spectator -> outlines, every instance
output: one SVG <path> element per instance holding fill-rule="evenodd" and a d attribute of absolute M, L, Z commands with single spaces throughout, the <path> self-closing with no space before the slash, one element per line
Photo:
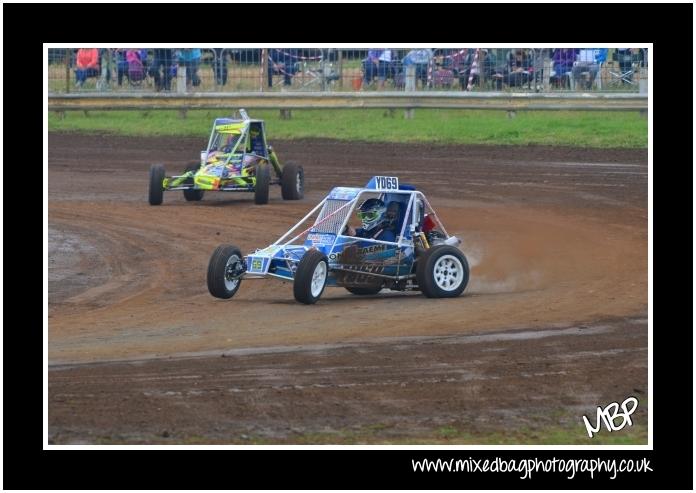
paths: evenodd
<path fill-rule="evenodd" d="M 508 53 L 508 58 L 507 71 L 505 75 L 505 80 L 509 87 L 520 87 L 530 83 L 531 76 L 531 60 L 525 49 L 516 49 Z"/>
<path fill-rule="evenodd" d="M 99 49 L 100 62 L 101 70 L 101 79 L 97 83 L 97 87 L 106 87 L 110 84 L 111 80 L 112 64 L 112 50 L 107 48 Z"/>
<path fill-rule="evenodd" d="M 498 90 L 502 90 L 502 83 L 504 76 L 505 68 L 498 66 L 497 57 L 494 49 L 481 48 L 479 54 L 478 62 L 479 70 L 479 76 L 483 78 L 484 81 L 492 81 L 494 87 Z"/>
<path fill-rule="evenodd" d="M 128 77 L 128 64 L 126 54 L 128 50 L 122 49 L 115 49 L 114 54 L 116 61 L 117 76 L 117 80 L 118 86 L 122 86 L 123 79 Z"/>
<path fill-rule="evenodd" d="M 269 51 L 268 70 L 268 86 L 272 87 L 274 74 L 283 74 L 283 86 L 287 87 L 292 85 L 292 78 L 296 72 L 296 63 L 299 58 L 299 50 L 295 49 L 272 49 Z"/>
<path fill-rule="evenodd" d="M 415 49 L 408 52 L 408 54 L 403 58 L 402 63 L 405 71 L 412 66 L 415 68 L 415 81 L 420 80 L 423 87 L 427 84 L 428 66 L 433 56 L 433 51 L 430 49 Z"/>
<path fill-rule="evenodd" d="M 576 61 L 572 69 L 572 75 L 573 79 L 576 83 L 576 87 L 587 90 L 591 89 L 593 85 L 601 64 L 606 61 L 608 49 L 604 48 L 584 48 L 579 50 Z M 587 84 L 583 88 L 583 76 L 584 72 L 588 74 Z"/>
<path fill-rule="evenodd" d="M 622 77 L 621 82 L 625 84 L 630 84 L 632 80 L 633 71 L 632 71 L 634 59 L 634 54 L 634 50 L 630 48 L 620 48 L 616 50 L 616 57 L 617 57 L 621 73 L 626 75 Z M 637 48 L 635 51 L 640 52 Z"/>
<path fill-rule="evenodd" d="M 186 69 L 186 83 L 187 87 L 192 85 L 196 87 L 200 85 L 201 81 L 198 75 L 198 71 L 201 58 L 201 50 L 196 48 L 192 49 L 180 49 L 178 60 L 180 65 L 183 65 Z"/>
<path fill-rule="evenodd" d="M 117 80 L 119 86 L 122 86 L 124 78 L 128 79 L 132 84 L 137 84 L 144 80 L 147 72 L 147 63 L 148 49 L 137 50 L 115 49 L 112 55 L 113 59 L 116 60 Z"/>
<path fill-rule="evenodd" d="M 553 49 L 552 60 L 553 66 L 552 70 L 551 81 L 559 86 L 563 86 L 566 79 L 566 75 L 570 76 L 573 66 L 578 54 L 579 50 L 574 48 L 570 48 L 568 49 L 565 48 L 561 49 Z"/>
<path fill-rule="evenodd" d="M 155 87 L 156 91 L 170 91 L 172 74 L 171 69 L 173 57 L 172 50 L 170 49 L 155 49 L 153 62 L 150 68 L 150 74 L 154 79 Z"/>
<path fill-rule="evenodd" d="M 96 48 L 82 48 L 77 51 L 75 75 L 76 77 L 76 87 L 80 87 L 83 85 L 87 78 L 99 76 L 99 50 Z"/>
<path fill-rule="evenodd" d="M 496 81 L 496 74 L 502 78 L 503 70 L 498 68 L 496 53 L 491 49 L 485 49 L 481 49 L 479 57 L 479 61 L 481 68 L 482 76 L 485 81 Z"/>
<path fill-rule="evenodd" d="M 146 71 L 145 70 L 145 66 L 146 50 L 126 50 L 126 59 L 128 66 L 128 78 L 131 84 L 139 84 L 144 80 Z"/>
<path fill-rule="evenodd" d="M 363 69 L 363 79 L 364 81 L 363 86 L 367 85 L 372 83 L 373 79 L 378 75 L 379 69 L 379 56 L 383 50 L 369 50 L 367 58 L 362 61 Z"/>
<path fill-rule="evenodd" d="M 458 78 L 461 90 L 467 90 L 470 76 L 472 80 L 472 85 L 476 85 L 480 83 L 481 65 L 485 50 L 479 50 L 478 58 L 476 55 L 476 49 L 464 48 L 453 52 L 449 58 L 454 76 Z M 474 60 L 476 60 L 476 65 L 474 68 Z"/>
<path fill-rule="evenodd" d="M 458 78 L 461 90 L 465 90 L 468 86 L 469 79 L 473 70 L 472 85 L 479 85 L 482 79 L 486 81 L 497 78 L 497 89 L 501 89 L 504 70 L 497 67 L 497 58 L 491 49 L 483 48 L 478 49 L 478 57 L 476 56 L 477 48 L 464 48 L 460 49 L 441 49 L 434 57 L 434 63 L 433 82 L 435 86 L 451 84 L 454 78 Z M 476 67 L 472 66 L 476 59 Z"/>
<path fill-rule="evenodd" d="M 228 76 L 227 59 L 227 52 L 222 48 L 214 48 L 213 50 L 215 54 L 214 66 L 214 70 L 216 85 L 222 86 L 226 85 L 227 80 Z"/>
<path fill-rule="evenodd" d="M 363 62 L 363 66 L 364 80 L 365 84 L 371 84 L 375 76 L 378 78 L 378 88 L 383 88 L 387 78 L 393 78 L 394 74 L 393 75 L 392 50 L 390 49 L 373 49 L 368 51 L 368 57 Z"/>
<path fill-rule="evenodd" d="M 427 83 L 429 87 L 446 87 L 451 85 L 454 79 L 453 70 L 451 69 L 452 65 L 451 55 L 458 51 L 454 49 L 438 49 L 433 51 L 433 56 L 428 66 Z"/>

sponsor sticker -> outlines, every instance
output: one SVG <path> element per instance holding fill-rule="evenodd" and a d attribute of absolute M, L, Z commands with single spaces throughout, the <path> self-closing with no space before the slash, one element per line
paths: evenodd
<path fill-rule="evenodd" d="M 356 196 L 359 191 L 358 189 L 347 187 L 335 187 L 331 192 L 329 198 L 337 200 L 352 200 Z"/>
<path fill-rule="evenodd" d="M 240 133 L 241 129 L 243 126 L 243 124 L 235 123 L 231 123 L 233 124 L 226 124 L 218 125 L 214 128 L 219 132 L 234 133 Z"/>
<path fill-rule="evenodd" d="M 262 257 L 247 257 L 247 268 L 250 273 L 261 273 L 261 274 L 265 273 L 269 259 Z"/>
<path fill-rule="evenodd" d="M 308 240 L 312 242 L 313 245 L 318 244 L 323 245 L 332 244 L 334 240 L 334 235 L 328 234 L 310 233 L 307 237 Z"/>

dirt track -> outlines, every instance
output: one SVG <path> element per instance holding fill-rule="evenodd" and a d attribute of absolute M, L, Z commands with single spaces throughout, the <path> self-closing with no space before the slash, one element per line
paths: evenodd
<path fill-rule="evenodd" d="M 273 142 L 281 157 L 305 165 L 308 193 L 302 202 L 283 202 L 273 189 L 269 206 L 255 206 L 251 194 L 208 194 L 201 203 L 187 203 L 178 192 L 167 193 L 162 207 L 150 207 L 146 202 L 147 170 L 154 156 L 173 172 L 198 155 L 200 139 L 147 139 L 51 134 L 49 141 L 49 434 L 56 443 L 115 441 L 179 443 L 199 439 L 204 442 L 237 442 L 242 434 L 292 442 L 293 433 L 314 433 L 387 423 L 388 433 L 376 437 L 387 441 L 429 434 L 433 427 L 459 422 L 475 431 L 489 430 L 480 417 L 500 413 L 545 426 L 563 423 L 547 416 L 558 411 L 576 414 L 626 398 L 634 388 L 647 392 L 647 151 L 366 144 L 349 144 L 327 141 Z M 472 266 L 471 281 L 463 297 L 451 300 L 428 300 L 418 294 L 386 293 L 371 299 L 357 298 L 341 289 L 328 290 L 317 305 L 307 307 L 294 302 L 291 285 L 273 281 L 245 281 L 233 301 L 216 300 L 207 293 L 205 275 L 208 257 L 218 243 L 236 243 L 245 251 L 271 243 L 337 184 L 361 185 L 374 174 L 395 175 L 422 188 L 448 228 L 464 240 L 462 247 Z M 518 332 L 536 334 L 560 329 L 541 338 L 521 336 L 516 343 L 498 341 Z M 528 399 L 509 399 L 510 389 L 528 389 Z M 471 375 L 484 375 L 485 384 L 470 385 Z M 475 344 L 465 337 L 498 334 Z"/>

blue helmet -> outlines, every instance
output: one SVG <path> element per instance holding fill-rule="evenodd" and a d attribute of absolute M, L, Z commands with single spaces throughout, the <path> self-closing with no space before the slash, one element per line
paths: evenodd
<path fill-rule="evenodd" d="M 365 230 L 369 230 L 375 227 L 381 223 L 386 212 L 386 207 L 384 202 L 377 198 L 371 198 L 364 201 L 359 208 L 357 214 L 362 223 L 362 225 Z"/>

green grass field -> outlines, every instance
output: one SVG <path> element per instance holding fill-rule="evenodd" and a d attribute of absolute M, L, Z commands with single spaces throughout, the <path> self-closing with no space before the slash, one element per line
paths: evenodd
<path fill-rule="evenodd" d="M 265 119 L 269 140 L 308 138 L 326 138 L 380 142 L 424 142 L 444 144 L 537 145 L 609 148 L 646 148 L 648 141 L 648 120 L 637 112 L 561 111 L 518 111 L 515 118 L 508 118 L 506 111 L 484 110 L 451 110 L 417 109 L 412 120 L 403 119 L 403 111 L 397 110 L 390 114 L 387 110 L 371 109 L 349 110 L 293 110 L 291 120 L 281 120 L 279 110 L 249 110 L 251 117 Z M 227 115 L 225 111 L 192 110 L 183 119 L 178 111 L 91 111 L 86 114 L 82 111 L 66 112 L 62 120 L 57 113 L 49 113 L 48 126 L 50 131 L 95 132 L 139 136 L 189 136 L 207 139 L 214 118 Z"/>

